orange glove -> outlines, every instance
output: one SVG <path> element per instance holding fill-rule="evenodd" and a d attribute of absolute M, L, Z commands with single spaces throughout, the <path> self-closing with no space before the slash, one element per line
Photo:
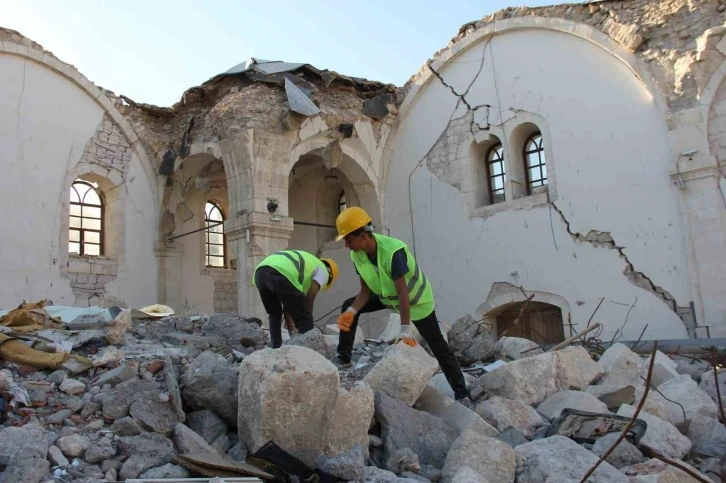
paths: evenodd
<path fill-rule="evenodd" d="M 405 336 L 401 338 L 400 341 L 411 347 L 415 347 L 417 344 L 417 342 L 413 338 L 406 336 Z"/>
<path fill-rule="evenodd" d="M 411 347 L 415 347 L 417 344 L 414 338 L 410 336 L 410 325 L 402 325 L 400 329 L 399 336 L 395 343 L 402 342 Z"/>
<path fill-rule="evenodd" d="M 344 332 L 349 332 L 354 321 L 355 313 L 355 312 L 350 309 L 342 313 L 338 318 L 337 324 L 340 330 Z"/>

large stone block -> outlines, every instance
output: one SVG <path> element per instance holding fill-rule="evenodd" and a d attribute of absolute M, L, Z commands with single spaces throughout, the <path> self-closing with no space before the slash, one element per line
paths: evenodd
<path fill-rule="evenodd" d="M 581 390 L 599 379 L 605 372 L 601 364 L 597 362 L 593 361 L 586 349 L 577 345 L 576 347 L 570 347 L 554 352 L 556 360 L 556 385 L 559 390 L 574 389 Z"/>
<path fill-rule="evenodd" d="M 538 427 L 542 426 L 544 422 L 538 413 L 529 406 L 520 402 L 500 397 L 495 396 L 479 404 L 476 408 L 476 412 L 486 420 L 492 421 L 500 432 L 505 432 L 509 430 L 516 430 L 521 432 L 527 437 L 531 438 Z"/>
<path fill-rule="evenodd" d="M 263 349 L 246 358 L 240 365 L 239 380 L 239 410 L 238 419 L 240 440 L 244 441 L 251 452 L 255 452 L 270 440 L 313 468 L 317 456 L 323 453 L 331 431 L 338 394 L 339 376 L 335 366 L 319 354 L 307 348 L 294 346 L 284 346 L 278 349 Z"/>
<path fill-rule="evenodd" d="M 384 461 L 388 461 L 399 449 L 408 448 L 417 454 L 422 465 L 428 464 L 439 468 L 443 467 L 447 453 L 458 436 L 458 432 L 455 427 L 443 419 L 432 415 L 426 412 L 414 409 L 382 392 L 375 392 L 375 417 L 381 426 L 381 436 L 384 442 Z"/>
<path fill-rule="evenodd" d="M 667 381 L 659 386 L 658 389 L 665 399 L 665 405 L 670 414 L 670 418 L 677 427 L 686 428 L 694 418 L 701 416 L 709 417 L 715 420 L 718 416 L 718 407 L 706 392 L 699 388 L 695 381 L 688 375 L 680 375 Z"/>
<path fill-rule="evenodd" d="M 27 458 L 15 462 L 7 467 L 4 471 L 0 472 L 0 482 L 5 483 L 40 483 L 48 473 L 50 466 L 49 462 L 43 458 Z"/>
<path fill-rule="evenodd" d="M 542 354 L 543 352 L 539 345 L 527 339 L 515 337 L 502 337 L 496 342 L 495 349 L 500 356 L 514 360 L 530 357 Z"/>
<path fill-rule="evenodd" d="M 431 386 L 427 386 L 416 401 L 415 408 L 426 412 L 434 416 L 444 419 L 457 429 L 459 435 L 471 429 L 489 437 L 499 437 L 499 432 L 474 411 L 451 399 L 442 392 L 437 390 Z"/>
<path fill-rule="evenodd" d="M 463 433 L 453 444 L 446 458 L 442 478 L 442 483 L 459 483 L 454 476 L 463 467 L 469 467 L 490 482 L 513 483 L 515 478 L 516 462 L 514 449 L 509 445 L 496 439 L 485 436 L 476 431 L 470 430 Z"/>
<path fill-rule="evenodd" d="M 709 455 L 720 458 L 726 458 L 726 427 L 717 420 L 709 417 L 701 416 L 692 419 L 688 428 L 686 435 L 690 440 L 695 451 L 700 453 Z"/>
<path fill-rule="evenodd" d="M 206 336 L 218 336 L 227 343 L 232 346 L 254 347 L 264 343 L 264 334 L 263 330 L 258 324 L 248 321 L 244 318 L 236 314 L 226 313 L 213 313 L 201 328 Z"/>
<path fill-rule="evenodd" d="M 602 354 L 599 361 L 605 371 L 605 373 L 597 383 L 601 385 L 608 385 L 619 386 L 630 385 L 639 386 L 645 384 L 641 377 L 644 366 L 642 358 L 622 343 L 615 343 Z"/>
<path fill-rule="evenodd" d="M 174 446 L 180 454 L 201 453 L 211 453 L 215 454 L 219 452 L 209 445 L 202 436 L 183 424 L 179 423 L 175 426 L 173 436 Z"/>
<path fill-rule="evenodd" d="M 655 361 L 651 381 L 652 385 L 656 387 L 660 387 L 660 385 L 671 379 L 679 376 L 677 369 L 677 363 L 672 360 L 665 354 L 660 351 L 656 351 Z M 650 356 L 645 360 L 641 375 L 646 378 L 650 362 Z"/>
<path fill-rule="evenodd" d="M 676 421 L 677 420 L 671 419 L 671 413 L 665 404 L 668 404 L 664 397 L 653 388 L 651 388 L 648 394 L 648 396 L 642 408 L 642 411 L 657 417 L 663 420 L 675 425 Z M 644 394 L 645 386 L 640 386 L 636 388 L 632 405 L 637 407 Z"/>
<path fill-rule="evenodd" d="M 454 323 L 447 334 L 449 346 L 462 364 L 469 364 L 489 358 L 497 352 L 494 340 L 487 330 L 486 326 L 480 321 L 475 321 L 472 317 L 468 316 L 461 318 Z"/>
<path fill-rule="evenodd" d="M 207 351 L 199 355 L 191 364 L 182 378 L 183 388 L 181 394 L 185 402 L 194 410 L 211 409 L 223 418 L 226 423 L 232 427 L 237 427 L 237 374 L 234 368 L 220 355 Z"/>
<path fill-rule="evenodd" d="M 362 450 L 364 456 L 368 457 L 368 431 L 374 412 L 374 393 L 368 385 L 362 382 L 358 382 L 350 388 L 338 388 L 338 396 L 334 411 L 333 420 L 327 445 L 325 451 L 327 455 L 333 457 L 349 450 L 358 445 Z"/>
<path fill-rule="evenodd" d="M 549 438 L 537 440 L 515 447 L 517 467 L 516 472 L 516 483 L 540 483 L 544 482 L 571 483 L 579 483 L 588 470 L 595 465 L 599 458 L 570 439 L 562 436 L 554 436 Z M 628 477 L 621 473 L 609 463 L 603 462 L 589 478 L 588 483 L 629 483 Z"/>
<path fill-rule="evenodd" d="M 645 462 L 621 468 L 622 472 L 629 476 L 631 483 L 698 483 L 699 480 L 697 480 L 678 468 L 661 461 L 654 458 Z M 676 458 L 676 462 L 694 472 L 707 481 L 708 478 L 690 465 Z"/>
<path fill-rule="evenodd" d="M 121 480 L 136 478 L 143 472 L 149 469 L 170 463 L 174 453 L 172 442 L 160 434 L 152 433 L 145 433 L 138 436 L 120 438 L 118 442 L 118 450 L 121 455 L 128 457 L 120 469 L 119 476 Z"/>
<path fill-rule="evenodd" d="M 716 389 L 716 381 L 714 377 L 713 369 L 702 374 L 700 384 L 699 382 L 699 387 L 706 392 L 717 405 L 718 407 L 718 393 Z M 722 405 L 726 412 L 726 371 L 720 368 L 717 372 L 719 390 L 720 392 Z"/>
<path fill-rule="evenodd" d="M 599 413 L 608 413 L 608 409 L 606 405 L 594 396 L 586 392 L 567 390 L 563 390 L 549 397 L 537 407 L 537 412 L 546 418 L 551 420 L 560 416 L 563 409 L 569 408 L 583 411 Z"/>
<path fill-rule="evenodd" d="M 555 379 L 555 355 L 551 353 L 546 353 L 541 355 L 514 361 L 481 376 L 479 382 L 489 396 L 498 396 L 519 401 L 527 405 L 538 404 L 557 391 Z"/>
<path fill-rule="evenodd" d="M 129 411 L 132 404 L 139 399 L 157 399 L 161 391 L 158 384 L 154 382 L 132 379 L 119 384 L 103 399 L 103 407 L 102 409 L 104 417 L 111 419 L 119 419 L 129 415 Z"/>
<path fill-rule="evenodd" d="M 402 343 L 398 343 L 387 348 L 383 357 L 364 378 L 364 382 L 370 386 L 374 391 L 381 391 L 409 406 L 413 405 L 434 374 L 438 369 L 438 362 L 433 358 L 420 346 L 411 347 Z"/>
<path fill-rule="evenodd" d="M 640 445 L 667 457 L 674 458 L 683 458 L 691 449 L 691 443 L 689 439 L 681 434 L 674 425 L 657 417 L 641 411 L 637 417 L 647 423 L 647 429 L 640 441 Z M 628 405 L 622 405 L 616 414 L 621 416 L 630 417 L 635 413 L 635 407 Z"/>
<path fill-rule="evenodd" d="M 622 468 L 622 467 L 639 463 L 643 457 L 642 453 L 633 445 L 626 440 L 622 440 L 609 456 L 605 460 L 616 468 Z M 618 439 L 620 436 L 620 432 L 612 432 L 598 439 L 593 446 L 592 452 L 598 456 L 602 457 Z"/>
<path fill-rule="evenodd" d="M 26 429 L 21 427 L 8 427 L 4 429 L 0 429 L 0 465 L 7 465 L 28 458 L 36 458 L 45 459 L 47 455 L 49 447 L 49 443 L 43 431 Z"/>

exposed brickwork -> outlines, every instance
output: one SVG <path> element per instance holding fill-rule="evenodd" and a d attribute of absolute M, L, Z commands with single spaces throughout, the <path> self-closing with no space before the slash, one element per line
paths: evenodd
<path fill-rule="evenodd" d="M 711 107 L 708 125 L 708 134 L 711 151 L 716 157 L 721 167 L 726 166 L 726 84 L 722 84 L 717 92 L 716 96 Z"/>
<path fill-rule="evenodd" d="M 132 157 L 132 149 L 117 126 L 105 115 L 103 120 L 99 125 L 95 134 L 86 144 L 80 163 L 86 163 L 99 166 L 108 171 L 113 170 L 119 171 L 125 175 L 127 173 Z"/>
<path fill-rule="evenodd" d="M 231 273 L 221 273 L 215 270 L 212 275 L 215 281 L 215 286 L 213 304 L 214 312 L 238 313 L 238 284 L 236 279 L 237 275 L 236 271 L 228 271 Z"/>

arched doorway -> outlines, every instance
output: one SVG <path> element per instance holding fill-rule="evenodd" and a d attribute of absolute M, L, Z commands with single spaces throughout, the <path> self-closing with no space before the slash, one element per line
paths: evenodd
<path fill-rule="evenodd" d="M 496 315 L 496 329 L 498 335 L 505 334 L 509 337 L 516 337 L 528 339 L 540 345 L 562 342 L 565 338 L 562 313 L 561 308 L 547 303 L 531 301 L 514 303 L 501 309 Z"/>

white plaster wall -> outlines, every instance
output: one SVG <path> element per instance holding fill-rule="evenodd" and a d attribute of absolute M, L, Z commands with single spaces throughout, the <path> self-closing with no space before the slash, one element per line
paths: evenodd
<path fill-rule="evenodd" d="M 568 219 L 572 230 L 585 234 L 591 230 L 609 232 L 634 265 L 676 298 L 679 305 L 687 305 L 691 299 L 686 251 L 679 216 L 677 194 L 668 177 L 669 151 L 666 125 L 647 89 L 624 64 L 596 45 L 567 34 L 543 30 L 524 30 L 505 33 L 492 40 L 493 55 L 481 41 L 439 70 L 445 80 L 459 92 L 464 92 L 479 68 L 484 55 L 484 68 L 466 98 L 472 106 L 483 104 L 523 110 L 542 116 L 548 124 L 558 192 L 555 202 Z M 506 282 L 563 296 L 572 308 L 573 322 L 583 327 L 602 296 L 606 298 L 595 319 L 607 326 L 602 338 L 608 338 L 621 326 L 630 305 L 638 298 L 625 329 L 625 339 L 636 339 L 645 324 L 649 324 L 645 338 L 671 338 L 687 336 L 682 322 L 666 304 L 652 294 L 631 284 L 622 273 L 626 265 L 615 250 L 574 242 L 556 212 L 543 206 L 527 210 L 502 212 L 486 219 L 468 219 L 464 195 L 451 185 L 440 182 L 424 165 L 411 178 L 417 259 L 434 286 L 438 314 L 443 322 L 450 322 L 467 313 L 472 314 L 485 301 L 493 282 Z M 454 111 L 457 98 L 434 77 L 419 93 L 410 110 L 397 120 L 400 124 L 392 144 L 393 155 L 385 190 L 386 224 L 392 235 L 412 243 L 407 183 L 410 172 L 436 141 Z"/>
<path fill-rule="evenodd" d="M 0 54 L 0 166 L 4 174 L 0 177 L 0 208 L 4 225 L 0 234 L 0 307 L 14 307 L 24 300 L 51 299 L 56 305 L 71 305 L 74 301 L 68 281 L 60 278 L 57 262 L 60 227 L 60 201 L 63 197 L 62 186 L 67 170 L 73 167 L 82 154 L 85 144 L 94 133 L 102 118 L 102 109 L 86 93 L 66 79 L 35 63 L 16 56 Z"/>
<path fill-rule="evenodd" d="M 126 184 L 121 188 L 127 190 L 125 211 L 126 211 L 124 240 L 125 248 L 126 266 L 119 266 L 117 278 L 105 286 L 106 293 L 126 302 L 129 307 L 142 307 L 158 302 L 156 298 L 157 288 L 157 261 L 153 250 L 157 227 L 157 212 L 149 184 L 138 157 L 134 153 L 130 165 Z"/>

